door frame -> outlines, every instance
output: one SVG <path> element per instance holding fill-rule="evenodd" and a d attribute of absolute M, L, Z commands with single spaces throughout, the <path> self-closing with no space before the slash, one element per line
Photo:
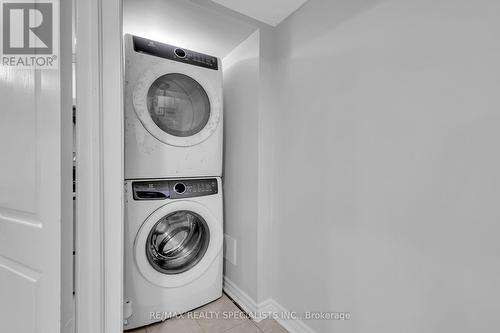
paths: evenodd
<path fill-rule="evenodd" d="M 122 0 L 76 0 L 76 95 L 77 118 L 76 135 L 77 169 L 75 255 L 75 273 L 76 333 L 121 333 L 123 318 L 122 310 L 123 278 L 123 99 L 122 21 Z"/>

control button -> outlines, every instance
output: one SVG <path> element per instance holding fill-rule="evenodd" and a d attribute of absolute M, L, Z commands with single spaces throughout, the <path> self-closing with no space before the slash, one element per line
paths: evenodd
<path fill-rule="evenodd" d="M 186 53 L 183 49 L 177 48 L 174 51 L 175 55 L 180 58 L 184 58 L 186 57 Z"/>
<path fill-rule="evenodd" d="M 186 190 L 186 185 L 183 183 L 179 182 L 174 185 L 174 191 L 179 194 L 183 194 Z"/>

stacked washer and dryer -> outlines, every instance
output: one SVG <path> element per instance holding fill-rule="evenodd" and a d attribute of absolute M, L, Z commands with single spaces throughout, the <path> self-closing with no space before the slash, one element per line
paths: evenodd
<path fill-rule="evenodd" d="M 124 297 L 124 330 L 131 329 L 149 324 L 194 309 L 222 296 L 222 257 L 223 231 L 222 186 L 221 182 L 223 129 L 222 122 L 222 72 L 218 58 L 131 35 L 125 35 L 125 174 Z"/>

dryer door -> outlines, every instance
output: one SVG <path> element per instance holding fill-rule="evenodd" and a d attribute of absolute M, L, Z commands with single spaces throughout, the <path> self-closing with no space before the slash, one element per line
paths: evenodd
<path fill-rule="evenodd" d="M 176 287 L 189 283 L 202 275 L 222 250 L 222 230 L 220 221 L 215 220 L 207 208 L 200 204 L 192 201 L 177 201 L 163 206 L 150 215 L 140 228 L 134 244 L 135 248 L 136 263 L 142 275 L 151 282 L 162 287 Z"/>
<path fill-rule="evenodd" d="M 221 112 L 221 107 L 220 95 L 211 87 L 215 84 L 207 81 L 193 70 L 184 69 L 174 73 L 158 68 L 148 71 L 139 80 L 134 91 L 133 99 L 135 111 L 141 122 L 149 133 L 162 142 L 175 146 L 190 146 L 198 144 L 207 139 L 215 130 L 219 123 Z"/>

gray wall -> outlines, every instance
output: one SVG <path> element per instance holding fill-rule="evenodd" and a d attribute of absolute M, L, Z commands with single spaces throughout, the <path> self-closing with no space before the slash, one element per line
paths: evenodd
<path fill-rule="evenodd" d="M 278 27 L 274 39 L 276 44 L 274 81 L 276 104 L 268 120 L 274 127 L 272 163 L 274 167 L 273 190 L 273 297 L 287 309 L 298 311 L 351 311 L 352 319 L 348 322 L 321 321 L 307 322 L 318 332 L 491 332 L 500 330 L 500 264 L 499 260 L 500 182 L 500 93 L 500 2 L 491 0 L 400 0 L 396 1 L 310 0 L 307 4 Z"/>
<path fill-rule="evenodd" d="M 258 23 L 258 29 L 227 56 L 223 59 L 224 73 L 225 152 L 224 150 L 225 233 L 236 239 L 238 251 L 237 265 L 225 260 L 225 276 L 257 303 L 265 301 L 273 296 L 272 287 L 274 258 L 271 254 L 274 250 L 274 243 L 272 230 L 273 190 L 273 135 L 275 127 L 271 117 L 274 106 L 274 67 L 273 28 Z"/>
<path fill-rule="evenodd" d="M 258 185 L 258 142 L 259 121 L 258 116 L 259 105 L 260 55 L 259 31 L 256 31 L 223 59 L 224 97 L 224 174 L 224 232 L 235 239 L 237 244 L 237 251 L 236 266 L 226 260 L 224 275 L 254 299 L 257 299 L 257 275 Z"/>

